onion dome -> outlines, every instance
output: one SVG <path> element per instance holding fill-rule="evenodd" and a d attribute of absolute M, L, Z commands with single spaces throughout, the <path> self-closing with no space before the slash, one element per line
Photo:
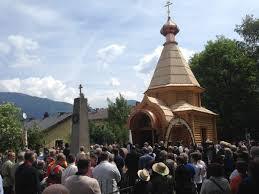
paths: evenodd
<path fill-rule="evenodd" d="M 175 40 L 175 38 L 176 34 L 180 31 L 176 23 L 172 21 L 171 17 L 168 17 L 168 18 L 167 22 L 163 25 L 160 31 L 161 34 L 166 37 L 166 43 L 173 42 L 178 43 Z"/>

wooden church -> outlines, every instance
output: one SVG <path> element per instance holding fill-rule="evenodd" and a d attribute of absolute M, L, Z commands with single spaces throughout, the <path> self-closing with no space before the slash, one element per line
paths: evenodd
<path fill-rule="evenodd" d="M 166 39 L 166 41 L 149 86 L 141 103 L 137 105 L 129 117 L 128 124 L 134 145 L 135 144 L 143 145 L 146 141 L 152 144 L 162 140 L 167 144 L 173 144 L 180 142 L 184 145 L 195 144 L 199 144 L 209 140 L 215 142 L 217 141 L 216 118 L 217 114 L 203 107 L 201 103 L 201 94 L 205 91 L 198 82 L 181 52 L 175 39 L 175 37 L 179 31 L 178 26 L 172 20 L 168 14 L 167 22 L 163 25 L 160 32 Z"/>

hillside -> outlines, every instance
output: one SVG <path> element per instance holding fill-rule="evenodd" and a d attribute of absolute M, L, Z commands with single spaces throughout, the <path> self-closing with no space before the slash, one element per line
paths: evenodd
<path fill-rule="evenodd" d="M 46 98 L 42 98 L 31 96 L 25 94 L 17 93 L 4 92 L 0 92 L 0 104 L 6 102 L 10 102 L 21 108 L 23 112 L 25 112 L 28 116 L 29 117 L 38 118 L 42 118 L 44 113 L 47 112 L 51 114 L 59 112 L 72 112 L 73 107 L 71 104 L 63 102 L 54 101 Z"/>
<path fill-rule="evenodd" d="M 45 98 L 41 98 L 28 95 L 20 93 L 2 92 L 0 92 L 0 104 L 4 103 L 5 102 L 9 102 L 14 103 L 14 104 L 22 109 L 22 111 L 26 113 L 28 117 L 35 118 L 42 118 L 45 112 L 49 112 L 47 113 L 52 114 L 59 112 L 72 112 L 73 108 L 73 105 L 68 103 L 55 101 Z M 133 106 L 135 106 L 137 101 L 135 100 L 128 100 L 128 105 Z M 90 111 L 94 110 L 91 107 Z"/>
<path fill-rule="evenodd" d="M 138 104 L 139 102 L 135 100 L 127 100 L 127 104 L 130 106 L 136 106 L 137 102 Z"/>

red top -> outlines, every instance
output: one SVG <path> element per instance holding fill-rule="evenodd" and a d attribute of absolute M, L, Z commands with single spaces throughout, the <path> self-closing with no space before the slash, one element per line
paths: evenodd
<path fill-rule="evenodd" d="M 240 175 L 239 175 L 235 176 L 235 177 L 231 179 L 230 184 L 230 186 L 232 194 L 236 194 L 238 191 L 239 186 L 243 179 Z"/>
<path fill-rule="evenodd" d="M 47 171 L 47 176 L 49 176 L 52 170 L 52 173 L 57 174 L 61 173 L 63 168 L 59 165 L 54 165 L 56 164 L 52 165 L 49 165 Z"/>
<path fill-rule="evenodd" d="M 48 186 L 52 184 L 61 184 L 61 179 L 63 168 L 62 166 L 54 164 L 55 165 L 50 166 L 50 164 L 47 170 L 47 177 L 48 177 L 46 181 Z"/>

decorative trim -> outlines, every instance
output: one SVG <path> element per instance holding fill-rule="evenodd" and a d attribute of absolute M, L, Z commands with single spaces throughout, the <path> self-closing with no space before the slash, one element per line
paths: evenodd
<path fill-rule="evenodd" d="M 131 124 L 133 118 L 134 120 L 135 116 L 136 116 L 140 113 L 147 115 L 149 118 L 150 119 L 152 128 L 155 128 L 156 126 L 155 127 L 156 123 L 156 119 L 154 114 L 150 111 L 145 109 L 140 109 L 142 110 L 137 110 L 132 113 L 129 119 L 129 128 L 130 130 L 134 130 L 135 129 L 131 129 Z"/>
<path fill-rule="evenodd" d="M 165 141 L 166 145 L 167 145 L 170 135 L 171 131 L 172 133 L 173 127 L 173 126 L 177 124 L 178 123 L 180 123 L 184 125 L 184 127 L 185 125 L 191 136 L 192 142 L 194 145 L 195 143 L 194 137 L 192 129 L 189 125 L 183 118 L 177 117 L 178 118 L 173 118 L 170 122 L 167 129 L 165 137 Z"/>

